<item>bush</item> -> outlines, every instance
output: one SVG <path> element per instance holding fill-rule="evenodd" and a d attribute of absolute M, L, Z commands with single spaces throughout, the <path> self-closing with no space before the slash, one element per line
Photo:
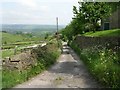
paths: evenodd
<path fill-rule="evenodd" d="M 70 45 L 76 52 L 84 62 L 87 66 L 90 72 L 96 79 L 96 80 L 106 87 L 115 88 L 120 88 L 120 68 L 119 64 L 120 66 L 118 55 L 116 52 L 110 49 L 108 49 L 104 47 L 100 49 L 99 47 L 98 49 L 98 46 L 91 47 L 84 49 L 77 48 L 79 47 L 73 43 L 70 44 Z"/>

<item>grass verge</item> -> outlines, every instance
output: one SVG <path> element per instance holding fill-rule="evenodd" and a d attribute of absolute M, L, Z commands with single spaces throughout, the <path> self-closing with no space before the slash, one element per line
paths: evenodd
<path fill-rule="evenodd" d="M 101 49 L 100 49 L 96 46 L 90 48 L 82 49 L 78 48 L 78 46 L 76 44 L 72 43 L 70 45 L 76 52 L 84 62 L 88 68 L 91 74 L 95 77 L 97 81 L 106 87 L 113 88 L 120 88 L 120 62 L 118 54 L 120 52 L 116 52 L 110 49 L 108 49 L 104 47 Z"/>

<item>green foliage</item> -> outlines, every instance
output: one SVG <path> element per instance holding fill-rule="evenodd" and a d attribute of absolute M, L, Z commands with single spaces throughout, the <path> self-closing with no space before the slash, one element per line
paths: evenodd
<path fill-rule="evenodd" d="M 45 39 L 47 39 L 49 35 L 48 32 L 47 34 L 46 32 Z"/>
<path fill-rule="evenodd" d="M 9 88 L 14 86 L 15 85 L 23 82 L 26 81 L 26 77 L 27 75 L 26 71 L 24 71 L 21 73 L 18 71 L 12 71 L 6 70 L 2 72 L 2 88 Z"/>
<path fill-rule="evenodd" d="M 46 33 L 44 38 L 46 41 L 50 41 L 50 40 L 54 39 L 54 37 L 52 33 Z"/>
<path fill-rule="evenodd" d="M 82 22 L 80 25 L 80 22 L 79 24 L 77 20 L 73 20 L 70 24 L 65 27 L 66 28 L 61 31 L 61 32 L 63 36 L 62 35 L 63 39 L 67 40 L 65 39 L 70 40 L 74 39 L 73 38 L 73 36 L 75 36 L 80 33 L 81 35 L 83 33 L 83 29 Z"/>
<path fill-rule="evenodd" d="M 38 74 L 49 67 L 51 65 L 54 63 L 55 63 L 56 60 L 60 54 L 60 51 L 58 50 L 57 43 L 53 43 L 55 42 L 47 44 L 47 46 L 45 46 L 42 48 L 36 49 L 32 51 L 38 55 L 37 59 L 38 61 L 37 60 L 37 65 L 33 66 L 31 66 L 27 69 L 22 71 L 23 72 L 20 72 L 16 70 L 11 70 L 13 71 L 8 70 L 4 70 L 2 74 L 3 78 L 2 76 L 2 83 L 3 81 L 2 87 L 5 88 L 9 88 L 13 87 L 18 84 L 24 82 L 34 76 Z"/>
<path fill-rule="evenodd" d="M 70 26 L 67 26 L 66 28 L 62 30 L 63 39 L 64 38 L 71 39 L 72 37 L 71 33 L 71 29 L 70 28 L 69 30 Z"/>
<path fill-rule="evenodd" d="M 74 15 L 75 19 L 77 19 L 79 21 L 83 22 L 83 23 L 86 27 L 86 23 L 88 26 L 88 23 L 91 24 L 91 27 L 94 32 L 98 29 L 98 22 L 104 18 L 105 18 L 110 15 L 111 11 L 111 9 L 109 5 L 108 5 L 104 2 L 79 2 L 79 7 L 78 11 L 77 9 L 74 5 L 73 9 L 73 13 L 76 15 Z"/>
<path fill-rule="evenodd" d="M 77 2 L 79 3 L 79 7 L 78 8 L 75 6 L 73 6 L 73 9 L 74 17 L 70 24 L 65 27 L 66 28 L 61 31 L 61 32 L 63 36 L 62 36 L 64 41 L 65 39 L 72 40 L 73 40 L 74 36 L 76 36 L 78 34 L 83 34 L 87 32 L 93 31 L 94 32 L 99 30 L 100 26 L 100 21 L 103 19 L 109 17 L 112 12 L 112 5 L 114 6 L 112 2 L 110 6 L 108 3 L 109 2 Z"/>
<path fill-rule="evenodd" d="M 84 49 L 77 48 L 79 47 L 73 43 L 70 44 L 71 46 L 77 53 L 87 66 L 90 72 L 96 79 L 96 80 L 106 87 L 113 88 L 120 88 L 120 82 L 119 84 L 120 78 L 120 72 L 119 74 L 120 70 L 120 62 L 119 58 L 118 53 L 120 53 L 120 52 L 116 52 L 110 49 L 108 49 L 104 47 L 101 49 L 98 48 L 98 46 L 93 47 Z"/>
<path fill-rule="evenodd" d="M 111 8 L 113 13 L 114 12 L 116 11 L 119 6 L 120 8 L 120 1 L 118 2 L 109 2 L 105 3 L 108 4 Z"/>

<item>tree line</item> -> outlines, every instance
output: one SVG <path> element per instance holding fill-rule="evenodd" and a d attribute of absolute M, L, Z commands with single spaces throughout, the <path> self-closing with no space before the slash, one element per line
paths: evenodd
<path fill-rule="evenodd" d="M 78 4 L 80 5 L 78 6 L 79 7 L 73 6 L 73 10 L 74 18 L 73 16 L 72 20 L 69 25 L 66 26 L 61 32 L 63 36 L 64 39 L 72 40 L 74 37 L 75 36 L 79 34 L 83 34 L 87 32 L 93 31 L 94 32 L 100 30 L 101 21 L 108 17 L 115 11 L 116 11 L 116 10 L 120 4 L 120 2 L 84 2 L 86 1 L 82 2 L 79 1 Z"/>

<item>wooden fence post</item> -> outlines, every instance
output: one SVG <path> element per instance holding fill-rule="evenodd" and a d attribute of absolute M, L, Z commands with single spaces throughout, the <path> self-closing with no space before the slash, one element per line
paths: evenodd
<path fill-rule="evenodd" d="M 15 46 L 14 51 L 14 55 L 16 55 L 17 51 L 17 46 Z"/>

